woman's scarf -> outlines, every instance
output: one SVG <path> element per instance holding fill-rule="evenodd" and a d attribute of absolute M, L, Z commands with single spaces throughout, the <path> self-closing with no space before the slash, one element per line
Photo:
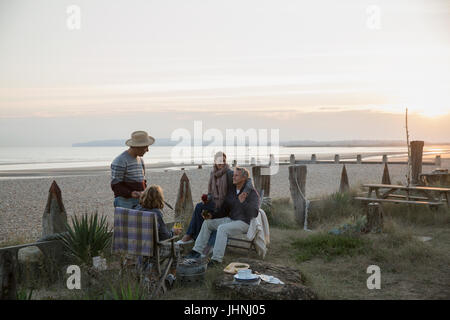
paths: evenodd
<path fill-rule="evenodd" d="M 218 209 L 222 204 L 224 200 L 227 193 L 227 172 L 230 168 L 228 164 L 226 164 L 222 169 L 218 169 L 214 164 L 213 171 L 211 174 L 209 183 L 208 192 L 212 194 L 215 205 Z"/>

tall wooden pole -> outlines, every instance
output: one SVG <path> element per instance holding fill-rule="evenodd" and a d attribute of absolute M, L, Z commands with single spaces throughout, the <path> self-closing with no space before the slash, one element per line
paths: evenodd
<path fill-rule="evenodd" d="M 406 124 L 406 134 L 407 142 L 408 158 L 407 167 L 408 165 L 407 172 L 407 184 L 408 188 L 410 186 L 411 178 L 411 156 L 409 139 L 408 122 L 408 108 L 406 108 L 406 120 L 405 118 Z"/>
<path fill-rule="evenodd" d="M 294 211 L 296 220 L 298 224 L 302 227 L 304 227 L 305 220 L 306 204 L 305 188 L 306 182 L 306 178 L 307 170 L 305 165 L 289 165 L 289 176 L 290 190 L 291 196 L 294 206 Z"/>
<path fill-rule="evenodd" d="M 412 141 L 411 144 L 411 180 L 412 184 L 417 185 L 419 182 L 419 177 L 422 171 L 422 161 L 423 151 L 424 141 Z"/>

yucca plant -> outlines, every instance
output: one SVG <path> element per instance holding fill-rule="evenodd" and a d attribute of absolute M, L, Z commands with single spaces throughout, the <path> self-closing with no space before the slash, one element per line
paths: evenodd
<path fill-rule="evenodd" d="M 80 217 L 75 216 L 71 218 L 72 226 L 66 223 L 67 232 L 61 235 L 60 238 L 71 255 L 78 259 L 79 261 L 88 265 L 92 265 L 92 258 L 99 255 L 111 242 L 112 236 L 105 216 L 99 217 L 97 212 L 88 216 L 87 212 Z"/>
<path fill-rule="evenodd" d="M 118 289 L 116 289 L 112 286 L 110 286 L 110 295 L 113 301 L 114 300 L 145 300 L 146 298 L 146 291 L 142 285 L 136 284 L 132 285 L 129 281 L 127 284 L 121 283 Z"/>
<path fill-rule="evenodd" d="M 17 294 L 17 300 L 31 300 L 32 295 L 33 293 L 33 289 L 30 289 L 27 294 L 27 290 L 26 289 L 22 289 L 18 291 L 17 290 L 16 296 Z"/>

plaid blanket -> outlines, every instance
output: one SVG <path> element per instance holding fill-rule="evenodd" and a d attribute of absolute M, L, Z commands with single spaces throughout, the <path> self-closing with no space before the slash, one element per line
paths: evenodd
<path fill-rule="evenodd" d="M 155 213 L 148 211 L 141 211 L 118 207 L 114 210 L 114 222 L 113 245 L 113 252 L 120 252 L 132 255 L 145 256 L 153 256 L 153 246 L 155 245 L 153 242 L 153 222 L 155 221 L 152 217 Z"/>

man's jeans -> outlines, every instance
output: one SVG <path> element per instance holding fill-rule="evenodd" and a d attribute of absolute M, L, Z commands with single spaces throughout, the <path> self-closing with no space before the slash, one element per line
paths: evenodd
<path fill-rule="evenodd" d="M 114 198 L 114 207 L 121 207 L 131 209 L 135 208 L 133 207 L 139 204 L 139 199 L 133 198 L 128 198 L 120 197 L 121 196 Z"/>
<path fill-rule="evenodd" d="M 198 236 L 194 246 L 193 250 L 197 252 L 202 253 L 208 243 L 210 236 L 213 231 L 217 230 L 216 240 L 214 246 L 212 259 L 221 262 L 224 256 L 228 238 L 230 236 L 238 235 L 242 234 L 247 233 L 249 226 L 250 225 L 240 220 L 232 220 L 228 217 L 217 219 L 208 219 L 203 222 L 201 230 Z"/>
<path fill-rule="evenodd" d="M 202 216 L 203 209 L 204 210 L 214 211 L 215 206 L 214 202 L 210 201 L 212 202 L 205 204 L 203 202 L 197 203 L 193 213 L 192 216 L 189 226 L 186 232 L 186 234 L 190 235 L 194 240 L 196 240 L 200 232 L 204 219 Z M 214 231 L 211 235 L 209 242 L 209 245 L 212 246 L 214 245 L 216 236 L 216 231 Z"/>

